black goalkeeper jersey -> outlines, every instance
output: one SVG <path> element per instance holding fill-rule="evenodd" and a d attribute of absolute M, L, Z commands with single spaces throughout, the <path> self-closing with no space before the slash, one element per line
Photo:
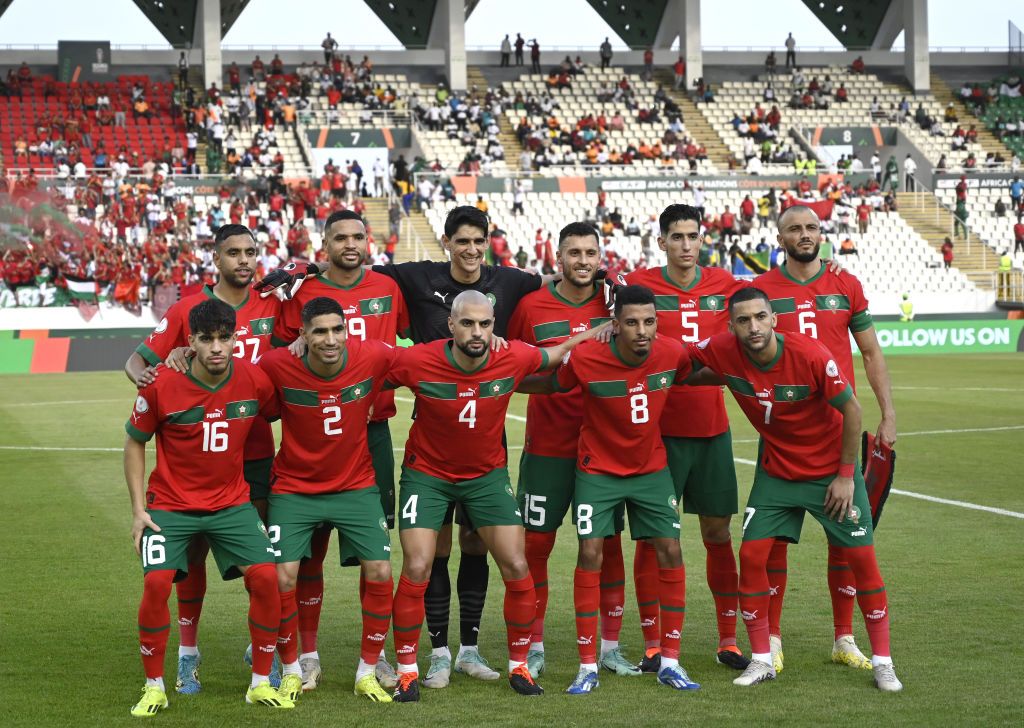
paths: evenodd
<path fill-rule="evenodd" d="M 450 262 L 417 261 L 404 263 L 372 266 L 374 271 L 393 278 L 401 289 L 411 321 L 411 339 L 418 344 L 451 337 L 448 322 L 452 301 L 459 294 L 468 290 L 479 291 L 488 297 L 495 309 L 494 334 L 504 338 L 513 311 L 521 299 L 541 286 L 541 277 L 516 268 L 482 265 L 480 278 L 472 284 L 461 284 L 451 277 Z"/>

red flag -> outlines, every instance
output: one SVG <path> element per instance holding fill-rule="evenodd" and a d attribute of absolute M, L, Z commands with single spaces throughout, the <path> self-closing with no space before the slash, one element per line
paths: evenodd
<path fill-rule="evenodd" d="M 834 206 L 834 202 L 828 199 L 822 200 L 806 200 L 793 198 L 792 203 L 809 207 L 814 210 L 820 220 L 827 220 L 831 218 Z"/>
<path fill-rule="evenodd" d="M 873 527 L 877 527 L 883 507 L 890 492 L 894 475 L 896 456 L 895 451 L 881 442 L 877 442 L 874 436 L 864 431 L 862 438 L 862 472 L 867 490 L 872 512 Z"/>

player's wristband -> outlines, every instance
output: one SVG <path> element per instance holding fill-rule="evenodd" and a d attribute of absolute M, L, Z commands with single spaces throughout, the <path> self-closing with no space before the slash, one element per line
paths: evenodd
<path fill-rule="evenodd" d="M 839 467 L 838 474 L 839 477 L 848 478 L 853 478 L 855 470 L 855 465 L 852 463 L 841 463 Z"/>

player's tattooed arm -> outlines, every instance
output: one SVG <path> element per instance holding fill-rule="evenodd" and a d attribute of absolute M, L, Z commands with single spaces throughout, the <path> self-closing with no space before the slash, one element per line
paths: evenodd
<path fill-rule="evenodd" d="M 141 554 L 141 541 L 144 530 L 148 528 L 156 532 L 161 530 L 153 521 L 146 510 L 145 503 L 145 444 L 136 440 L 129 436 L 125 438 L 124 453 L 124 471 L 131 502 L 132 513 L 131 536 L 137 556 Z"/>
<path fill-rule="evenodd" d="M 853 504 L 854 488 L 853 472 L 856 467 L 860 442 L 861 422 L 861 407 L 856 397 L 852 395 L 839 409 L 843 416 L 842 445 L 839 474 L 828 486 L 824 503 L 825 513 L 830 519 L 841 520 L 852 515 L 851 510 Z"/>

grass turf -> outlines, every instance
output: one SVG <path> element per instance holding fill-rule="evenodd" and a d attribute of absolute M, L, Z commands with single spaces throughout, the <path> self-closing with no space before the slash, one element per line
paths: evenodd
<path fill-rule="evenodd" d="M 571 595 L 576 540 L 568 526 L 561 529 L 550 567 L 551 599 L 546 625 L 547 672 L 540 681 L 548 694 L 532 701 L 512 694 L 505 681 L 484 684 L 456 675 L 448 690 L 424 691 L 420 705 L 373 705 L 351 695 L 359 643 L 358 570 L 337 568 L 335 544 L 329 557 L 319 647 L 326 676 L 319 690 L 302 698 L 295 711 L 277 713 L 245 704 L 246 597 L 240 581 L 220 582 L 212 565 L 200 633 L 203 692 L 196 697 L 173 694 L 175 639 L 173 629 L 166 662 L 171 706 L 155 719 L 160 725 L 240 724 L 363 725 L 396 720 L 455 725 L 521 725 L 553 720 L 565 726 L 771 722 L 798 725 L 856 722 L 883 725 L 1019 725 L 1024 714 L 1020 697 L 1024 682 L 1014 667 L 1024 654 L 1018 615 L 1024 600 L 1024 581 L 1014 567 L 1024 555 L 1024 519 L 892 494 L 875 541 L 893 612 L 893 657 L 906 690 L 897 696 L 875 691 L 870 673 L 830 664 L 831 616 L 825 581 L 825 542 L 820 528 L 808 518 L 800 546 L 790 548 L 789 584 L 783 623 L 787 668 L 776 683 L 745 690 L 729 684 L 736 673 L 714 663 L 715 626 L 695 517 L 683 520 L 683 551 L 690 571 L 682 662 L 703 689 L 684 695 L 655 684 L 653 677 L 619 678 L 605 673 L 596 693 L 579 699 L 561 694 L 577 670 Z M 0 376 L 5 395 L 0 410 L 0 490 L 5 496 L 3 527 L 4 578 L 0 582 L 0 679 L 7 688 L 3 725 L 125 725 L 142 682 L 135 625 L 142 578 L 128 537 L 129 511 L 121 467 L 122 425 L 131 408 L 134 390 L 120 373 Z M 1018 356 L 891 357 L 900 438 L 896 489 L 1020 512 L 1024 511 L 1019 464 L 1024 432 L 1024 388 Z M 495 666 L 505 668 L 500 578 L 493 567 L 480 648 Z M 521 450 L 526 397 L 515 396 L 507 425 L 513 483 Z M 622 641 L 627 657 L 639 659 L 642 644 L 629 575 Z M 757 451 L 752 430 L 728 396 L 737 458 L 751 460 Z M 404 443 L 410 404 L 402 400 L 391 428 L 397 449 Z M 866 427 L 877 425 L 877 410 L 860 370 Z M 752 467 L 738 463 L 741 509 L 752 475 Z M 869 652 L 861 618 L 854 614 L 858 643 Z M 975 432 L 914 434 L 928 431 L 1016 427 Z M 453 603 L 451 636 L 457 645 L 457 603 Z M 421 640 L 421 669 L 425 669 L 429 642 Z M 395 538 L 395 568 L 400 569 L 400 549 Z M 625 545 L 628 572 L 633 547 Z M 740 645 L 748 650 L 741 624 Z"/>

